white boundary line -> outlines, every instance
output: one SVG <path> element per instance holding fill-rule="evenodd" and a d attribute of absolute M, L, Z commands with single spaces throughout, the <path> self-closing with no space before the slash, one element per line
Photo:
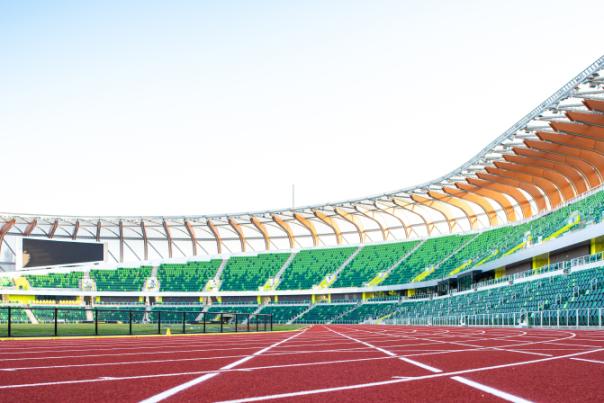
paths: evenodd
<path fill-rule="evenodd" d="M 215 372 L 206 374 L 165 391 L 150 397 L 141 401 L 141 403 L 156 403 L 161 401 L 185 390 L 212 378 L 220 374 L 220 372 Z M 269 346 L 257 351 L 250 355 L 232 363 L 220 368 L 222 370 L 226 370 L 231 369 L 250 360 L 255 357 L 260 355 L 265 352 L 305 333 L 306 329 L 278 342 L 274 343 Z"/>

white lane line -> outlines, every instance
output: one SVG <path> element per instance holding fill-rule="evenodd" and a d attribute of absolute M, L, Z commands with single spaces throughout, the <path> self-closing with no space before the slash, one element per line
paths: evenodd
<path fill-rule="evenodd" d="M 507 393 L 483 384 L 469 380 L 465 378 L 457 376 L 449 378 L 451 379 L 487 393 L 489 393 L 506 400 L 514 402 L 523 403 L 527 402 L 527 400 L 521 398 Z M 442 370 L 404 357 L 399 357 L 399 359 L 411 364 L 427 370 L 434 373 L 442 373 Z M 389 351 L 372 345 L 333 330 L 331 330 L 335 333 L 368 346 L 376 349 L 389 355 L 397 355 L 394 353 Z"/>
<path fill-rule="evenodd" d="M 185 353 L 204 352 L 226 351 L 241 350 L 252 350 L 261 346 L 255 346 L 236 348 L 238 347 L 230 348 L 221 348 L 199 349 L 176 350 L 151 351 L 122 353 L 100 354 L 89 354 L 77 355 L 55 356 L 31 357 L 7 358 L 0 358 L 0 362 L 15 361 L 29 361 L 42 360 L 57 359 L 55 360 L 64 359 L 73 359 L 99 357 L 112 357 L 135 356 L 169 354 Z"/>
<path fill-rule="evenodd" d="M 141 403 L 156 403 L 161 401 L 185 390 L 193 386 L 197 385 L 218 375 L 221 372 L 215 372 L 213 373 L 206 374 L 165 391 L 150 397 L 141 401 Z M 253 358 L 258 356 L 271 349 L 280 345 L 305 333 L 306 329 L 278 342 L 274 343 L 269 346 L 257 351 L 250 355 L 232 363 L 220 368 L 222 370 L 226 370 L 231 369 L 252 359 Z"/>
<path fill-rule="evenodd" d="M 77 364 L 61 364 L 41 366 L 11 367 L 0 368 L 0 372 L 5 371 L 42 369 L 99 366 L 122 365 L 145 363 L 189 361 L 197 359 L 228 358 L 244 357 L 246 354 L 233 355 L 177 359 L 152 360 L 129 361 L 122 364 L 122 362 L 109 362 Z M 135 356 L 141 356 L 176 353 L 176 351 L 158 351 L 156 352 L 146 352 L 114 354 L 85 355 L 63 356 L 56 356 L 17 358 L 4 360 L 0 359 L 0 362 L 5 361 L 34 361 L 72 358 L 70 359 L 85 358 Z M 334 352 L 345 353 L 361 353 L 373 350 L 369 348 L 344 348 L 324 350 L 292 350 L 283 348 L 268 355 L 272 356 L 287 355 Z M 463 350 L 423 349 L 401 349 L 402 352 L 413 353 L 406 356 L 410 357 L 416 355 L 437 354 L 441 353 L 444 354 Z M 417 344 L 400 344 L 392 345 L 389 347 L 410 347 L 434 345 L 439 343 L 419 343 Z M 216 351 L 226 350 L 229 351 L 234 349 L 204 349 L 200 350 L 181 350 L 177 353 L 186 353 Z M 343 343 L 331 343 L 331 345 L 337 345 Z M 244 350 L 250 350 L 253 348 L 241 348 Z"/>
<path fill-rule="evenodd" d="M 244 347 L 257 348 L 264 345 L 268 342 L 280 339 L 272 339 L 262 341 L 260 340 L 248 343 L 241 342 L 239 343 L 223 343 L 216 341 L 213 343 L 195 343 L 172 345 L 171 344 L 133 347 L 100 348 L 84 349 L 66 349 L 58 347 L 57 348 L 40 351 L 18 351 L 8 352 L 6 358 L 0 351 L 0 360 L 7 360 L 16 359 L 11 357 L 17 356 L 17 358 L 27 358 L 30 354 L 32 359 L 39 358 L 45 358 L 38 355 L 49 353 L 57 353 L 58 350 L 62 353 L 81 353 L 98 352 L 98 354 L 123 351 L 132 353 L 136 353 L 136 350 L 143 350 L 172 351 L 176 352 L 183 351 L 177 349 L 188 348 L 197 348 L 212 347 L 219 343 L 223 347 L 240 348 Z M 317 345 L 323 345 L 319 343 Z M 124 354 L 121 352 L 118 354 Z"/>
<path fill-rule="evenodd" d="M 406 357 L 401 356 L 397 358 L 401 359 L 400 360 L 419 367 L 427 370 L 434 373 L 439 373 L 443 372 L 442 370 L 432 367 L 426 364 L 421 363 L 417 361 L 410 359 Z"/>
<path fill-rule="evenodd" d="M 334 391 L 360 388 L 401 382 L 416 381 L 441 377 L 446 377 L 505 368 L 526 365 L 567 358 L 588 354 L 595 352 L 604 351 L 604 347 L 603 349 L 591 351 L 574 353 L 566 355 L 520 362 L 462 370 L 444 373 L 437 373 L 429 375 L 416 377 L 403 377 L 400 379 L 381 381 L 365 384 L 360 384 L 324 389 L 318 389 L 315 391 Z M 72 384 L 77 384 L 132 380 L 149 379 L 205 374 L 209 372 L 232 372 L 227 370 L 218 370 L 214 371 L 201 371 L 159 374 L 142 375 L 119 377 L 101 378 L 84 379 L 64 381 L 54 381 L 24 384 L 0 385 L 0 390 L 5 389 L 13 389 L 46 386 L 54 386 Z M 263 397 L 243 399 L 243 401 L 265 400 L 273 398 L 273 396 L 263 396 Z M 320 393 L 324 392 L 306 391 L 294 392 L 293 396 Z M 269 367 L 257 367 L 245 368 L 251 370 L 259 370 L 267 368 L 280 368 L 281 366 L 273 366 Z M 305 363 L 303 364 L 291 364 L 282 366 L 301 366 L 315 363 Z M 384 359 L 394 359 L 394 357 L 384 357 Z"/>
<path fill-rule="evenodd" d="M 603 349 L 586 352 L 582 352 L 559 356 L 550 357 L 528 361 L 504 364 L 493 366 L 462 370 L 444 373 L 438 373 L 422 376 L 387 380 L 368 383 L 350 385 L 328 388 L 317 389 L 271 395 L 251 397 L 246 398 L 223 401 L 216 403 L 238 403 L 280 399 L 285 398 L 318 394 L 348 390 L 360 389 L 385 385 L 417 381 L 444 377 L 448 377 L 472 373 L 492 370 L 513 367 L 533 364 L 573 357 L 591 353 L 597 351 L 604 351 L 604 347 Z"/>
<path fill-rule="evenodd" d="M 538 344 L 543 344 L 562 340 L 573 339 L 577 334 L 570 332 L 565 332 L 570 334 L 569 336 L 561 338 L 535 342 L 534 341 L 518 344 L 498 346 L 499 347 L 487 346 L 473 346 L 469 344 L 464 345 L 477 348 L 473 348 L 460 350 L 449 350 L 449 353 L 480 351 L 491 350 L 508 351 L 536 355 L 553 356 L 549 354 L 527 352 L 519 350 L 510 350 L 506 348 L 510 347 L 514 348 L 525 346 L 532 346 Z M 416 340 L 431 341 L 440 344 L 457 344 L 463 346 L 465 343 L 441 341 L 426 338 L 410 336 L 401 336 L 401 339 L 408 340 Z M 360 332 L 375 334 L 375 332 L 364 330 L 360 330 L 350 329 Z M 416 356 L 432 355 L 432 353 L 423 353 L 421 354 L 417 354 Z M 488 337 L 483 340 L 490 340 Z M 437 355 L 442 353 L 436 353 Z"/>
<path fill-rule="evenodd" d="M 571 360 L 582 361 L 587 362 L 600 364 L 604 364 L 604 361 L 591 359 L 572 358 L 571 358 Z"/>
<path fill-rule="evenodd" d="M 532 351 L 518 350 L 510 349 L 506 349 L 494 348 L 497 350 L 501 350 L 501 351 L 518 353 L 532 355 L 542 356 L 549 357 L 553 356 L 553 354 L 541 353 L 536 352 Z"/>
<path fill-rule="evenodd" d="M 493 395 L 505 400 L 516 403 L 529 403 L 530 401 L 500 390 L 485 385 L 468 379 L 460 376 L 455 376 L 451 378 L 466 385 L 485 392 Z"/>
<path fill-rule="evenodd" d="M 329 329 L 334 333 L 340 336 L 356 342 L 381 352 L 389 356 L 393 357 L 397 357 L 398 359 L 427 370 L 433 372 L 442 372 L 441 370 L 408 358 L 400 356 L 397 354 L 388 350 L 383 349 L 367 342 L 362 341 L 347 335 L 343 334 L 332 329 Z"/>
<path fill-rule="evenodd" d="M 281 368 L 295 366 L 307 366 L 340 363 L 348 363 L 377 360 L 393 359 L 398 357 L 375 357 L 333 360 L 327 361 L 314 361 L 306 363 L 284 364 L 270 366 L 256 367 L 248 368 L 251 370 L 258 370 L 274 368 Z M 234 356 L 208 357 L 177 360 L 160 360 L 111 363 L 106 365 L 136 365 L 153 363 L 168 362 L 195 361 L 200 361 L 246 357 L 243 355 L 238 355 Z M 34 370 L 45 369 L 64 368 L 62 367 L 47 366 L 45 367 L 6 368 L 0 370 L 0 371 L 11 372 L 22 370 Z M 209 372 L 229 372 L 225 370 L 210 370 L 206 371 L 200 371 L 181 373 L 175 375 L 198 374 Z M 97 364 L 82 364 L 70 366 L 66 366 L 69 368 L 76 367 L 101 366 L 105 366 L 105 363 L 99 363 Z M 289 353 L 287 354 L 266 354 L 262 357 L 281 357 L 287 355 L 292 355 L 295 353 Z M 370 351 L 365 351 L 369 353 Z M 304 354 L 308 353 L 300 353 Z"/>

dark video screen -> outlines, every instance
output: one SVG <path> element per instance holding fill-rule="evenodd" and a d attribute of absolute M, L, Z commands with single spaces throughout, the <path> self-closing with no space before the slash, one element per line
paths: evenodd
<path fill-rule="evenodd" d="M 23 254 L 22 258 L 22 268 L 30 268 L 83 263 L 99 262 L 104 260 L 104 243 L 98 243 L 61 241 L 27 238 L 22 238 L 22 247 Z"/>

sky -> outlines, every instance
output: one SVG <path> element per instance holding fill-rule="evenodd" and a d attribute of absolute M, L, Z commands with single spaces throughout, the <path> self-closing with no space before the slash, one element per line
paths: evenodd
<path fill-rule="evenodd" d="M 295 206 L 344 200 L 400 189 L 434 179 L 458 167 L 604 53 L 601 39 L 604 1 L 352 1 L 34 1 L 0 0 L 0 156 L 2 163 L 0 212 L 76 215 L 194 215 L 232 213 L 292 207 L 291 185 L 296 184 Z"/>

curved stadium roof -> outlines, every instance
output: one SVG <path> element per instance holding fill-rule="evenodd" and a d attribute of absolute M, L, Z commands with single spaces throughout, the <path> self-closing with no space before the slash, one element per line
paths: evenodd
<path fill-rule="evenodd" d="M 117 262 L 292 248 L 311 246 L 352 244 L 406 239 L 469 231 L 524 220 L 556 208 L 599 187 L 604 182 L 604 55 L 552 95 L 462 166 L 447 174 L 430 182 L 392 192 L 358 199 L 292 209 L 209 216 L 119 217 L 50 216 L 6 213 L 0 215 L 0 249 L 9 237 L 31 236 L 61 239 L 108 241 L 111 258 Z"/>

